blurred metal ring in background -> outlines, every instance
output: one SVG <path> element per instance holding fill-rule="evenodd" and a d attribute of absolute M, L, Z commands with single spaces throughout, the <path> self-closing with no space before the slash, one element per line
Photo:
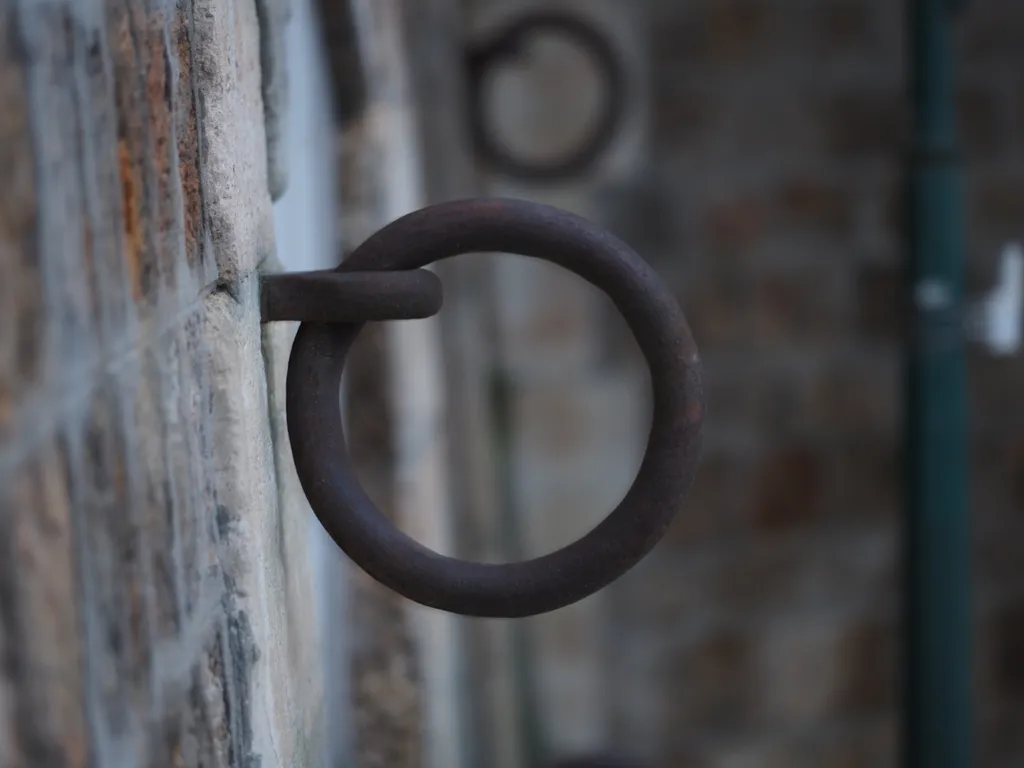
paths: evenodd
<path fill-rule="evenodd" d="M 653 417 L 647 447 L 634 484 L 619 505 L 600 523 L 580 539 L 552 553 L 519 563 L 489 564 L 460 560 L 435 553 L 402 533 L 368 498 L 348 461 L 338 392 L 346 357 L 363 324 L 303 322 L 293 344 L 287 378 L 287 420 L 292 451 L 301 484 L 312 507 L 329 534 L 349 557 L 378 581 L 417 603 L 460 614 L 495 617 L 519 617 L 550 611 L 582 599 L 624 574 L 655 546 L 680 508 L 696 472 L 704 410 L 704 394 L 699 356 L 681 308 L 651 267 L 624 243 L 588 221 L 548 206 L 519 200 L 479 199 L 444 203 L 412 212 L 378 231 L 355 250 L 337 270 L 344 272 L 383 272 L 418 269 L 442 259 L 469 252 L 503 252 L 541 258 L 572 271 L 606 293 L 628 323 L 649 366 L 653 393 Z"/>
<path fill-rule="evenodd" d="M 590 23 L 571 14 L 552 11 L 537 11 L 523 16 L 493 32 L 485 42 L 474 44 L 468 54 L 469 93 L 468 108 L 472 141 L 476 152 L 482 161 L 498 172 L 514 178 L 537 181 L 550 181 L 579 175 L 586 171 L 609 146 L 624 118 L 626 101 L 626 79 L 623 63 L 610 40 Z M 558 159 L 547 161 L 530 161 L 514 156 L 500 141 L 490 128 L 484 106 L 485 77 L 491 69 L 511 59 L 522 55 L 530 38 L 546 32 L 554 33 L 578 44 L 589 56 L 595 65 L 602 83 L 604 97 L 596 125 L 574 151 Z"/>

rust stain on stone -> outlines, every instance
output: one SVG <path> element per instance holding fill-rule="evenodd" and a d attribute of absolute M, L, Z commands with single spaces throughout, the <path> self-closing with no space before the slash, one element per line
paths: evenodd
<path fill-rule="evenodd" d="M 126 239 L 126 253 L 131 279 L 132 294 L 136 301 L 140 301 L 143 295 L 142 280 L 143 262 L 145 248 L 141 215 L 141 184 L 137 176 L 126 141 L 123 137 L 118 143 L 120 176 L 123 196 L 124 224 Z"/>
<path fill-rule="evenodd" d="M 177 96 L 177 132 L 178 168 L 184 207 L 183 213 L 186 256 L 189 265 L 194 268 L 200 259 L 199 243 L 202 224 L 202 205 L 199 157 L 198 122 L 194 95 L 191 62 L 191 46 L 189 20 L 185 9 L 179 6 L 175 16 L 173 31 L 178 63 L 178 78 L 175 85 Z"/>

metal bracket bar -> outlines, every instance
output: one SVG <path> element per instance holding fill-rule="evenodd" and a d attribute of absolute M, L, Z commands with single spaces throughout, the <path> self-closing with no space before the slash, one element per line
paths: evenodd
<path fill-rule="evenodd" d="M 443 287 L 438 277 L 426 269 L 401 271 L 369 272 L 327 270 L 304 272 L 266 274 L 261 277 L 261 322 L 290 321 L 325 323 L 356 323 L 372 321 L 421 319 L 432 316 L 440 310 L 443 300 Z"/>

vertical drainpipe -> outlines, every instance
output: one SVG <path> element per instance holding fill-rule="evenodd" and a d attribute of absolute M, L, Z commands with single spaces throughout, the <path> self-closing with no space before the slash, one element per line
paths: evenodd
<path fill-rule="evenodd" d="M 951 0 L 910 0 L 911 85 L 914 113 L 910 184 L 910 262 L 909 277 L 911 330 L 907 377 L 908 549 L 905 764 L 910 768 L 967 768 L 972 758 L 971 688 L 970 528 L 968 514 L 968 447 L 963 312 L 965 235 L 961 174 L 954 99 L 952 28 L 954 4 Z"/>

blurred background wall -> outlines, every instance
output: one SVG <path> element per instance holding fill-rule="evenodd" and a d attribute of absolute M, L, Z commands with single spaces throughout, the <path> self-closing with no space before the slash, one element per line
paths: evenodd
<path fill-rule="evenodd" d="M 631 575 L 577 606 L 504 629 L 515 652 L 500 657 L 513 684 L 497 717 L 515 720 L 522 764 L 565 753 L 606 749 L 671 765 L 888 765 L 897 762 L 902 478 L 903 279 L 907 251 L 905 188 L 910 140 L 904 4 L 872 1 L 650 0 L 642 3 L 560 3 L 606 32 L 618 45 L 630 75 L 629 117 L 616 143 L 585 178 L 558 184 L 526 184 L 481 170 L 484 190 L 548 201 L 596 219 L 630 243 L 672 284 L 693 327 L 705 363 L 709 407 L 702 467 L 691 496 L 663 543 Z M 602 299 L 565 273 L 521 259 L 498 257 L 486 284 L 494 314 L 488 375 L 496 384 L 490 400 L 505 556 L 539 553 L 568 542 L 607 512 L 633 479 L 646 427 L 644 374 L 632 344 Z M 1024 693 L 1020 685 L 1024 575 L 1016 565 L 1021 549 L 1024 408 L 1015 402 L 1024 368 L 1020 357 L 996 358 L 978 346 L 970 352 L 976 699 L 978 765 L 1011 765 L 1024 758 Z M 957 96 L 967 181 L 968 291 L 977 297 L 996 280 L 998 255 L 1024 228 L 1024 9 L 1010 2 L 970 1 L 956 22 Z M 564 150 L 599 91 L 579 54 L 559 42 L 539 39 L 522 61 L 494 76 L 487 105 L 509 145 L 528 155 Z M 537 3 L 464 2 L 464 25 L 471 39 Z M 475 695 L 487 697 L 491 678 L 481 678 Z"/>

